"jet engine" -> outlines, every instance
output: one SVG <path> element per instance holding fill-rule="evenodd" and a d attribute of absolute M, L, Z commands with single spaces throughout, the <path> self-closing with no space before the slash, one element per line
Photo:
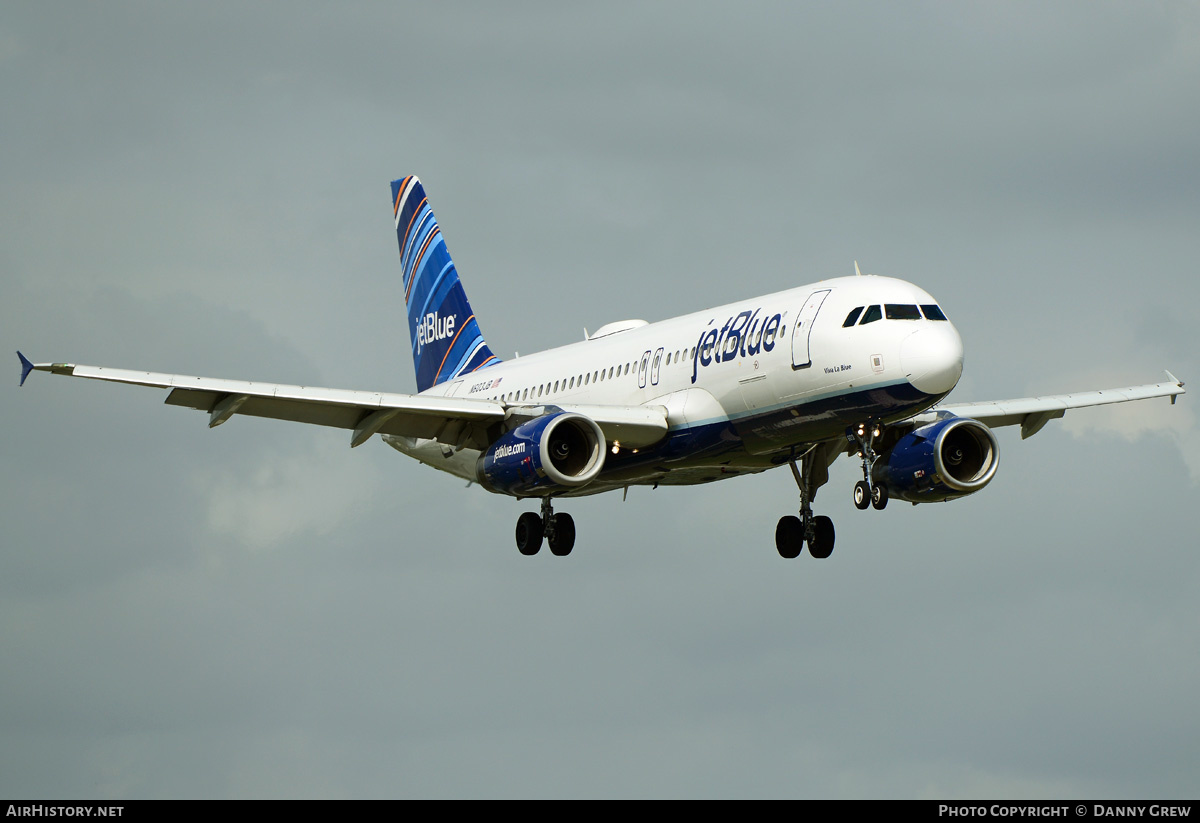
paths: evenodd
<path fill-rule="evenodd" d="M 985 425 L 975 420 L 948 415 L 941 419 L 916 429 L 901 437 L 892 448 L 877 461 L 872 472 L 873 483 L 885 485 L 890 496 L 916 503 L 946 501 L 966 496 L 984 488 L 995 474 L 998 464 L 998 444 L 992 431 Z"/>
<path fill-rule="evenodd" d="M 570 489 L 585 485 L 596 477 L 603 467 L 606 451 L 604 434 L 595 421 L 581 414 L 569 412 L 558 412 L 544 415 L 528 421 L 503 435 L 488 447 L 479 458 L 476 471 L 478 482 L 490 491 L 520 496 L 545 494 L 560 489 Z"/>

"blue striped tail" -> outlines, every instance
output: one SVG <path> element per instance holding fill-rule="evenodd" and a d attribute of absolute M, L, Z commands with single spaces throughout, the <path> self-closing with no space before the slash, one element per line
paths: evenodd
<path fill-rule="evenodd" d="M 469 303 L 422 185 L 415 175 L 391 182 L 394 215 L 402 267 L 404 289 L 418 392 L 457 377 L 501 362 L 488 347 Z"/>

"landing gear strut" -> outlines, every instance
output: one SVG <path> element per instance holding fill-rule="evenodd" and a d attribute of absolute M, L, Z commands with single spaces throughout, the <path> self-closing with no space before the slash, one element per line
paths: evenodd
<path fill-rule="evenodd" d="M 800 491 L 801 505 L 798 517 L 789 515 L 779 519 L 776 532 L 776 543 L 779 554 L 788 559 L 797 557 L 807 542 L 811 556 L 817 558 L 827 558 L 832 552 L 835 540 L 835 531 L 831 518 L 821 515 L 814 515 L 811 506 L 817 488 L 822 482 L 814 482 L 813 476 L 817 460 L 822 457 L 819 447 L 813 446 L 800 457 L 801 464 L 798 468 L 794 454 L 788 461 Z M 823 462 L 820 468 L 826 468 Z"/>
<path fill-rule="evenodd" d="M 889 501 L 886 486 L 872 483 L 873 466 L 880 456 L 873 449 L 873 440 L 881 434 L 881 429 L 878 425 L 861 424 L 847 431 L 847 439 L 858 446 L 862 459 L 863 480 L 854 485 L 853 498 L 856 508 L 864 510 L 871 506 L 878 510 L 884 509 Z"/>
<path fill-rule="evenodd" d="M 539 552 L 544 537 L 548 543 L 552 553 L 557 556 L 567 556 L 572 551 L 575 540 L 575 528 L 573 519 L 569 514 L 561 513 L 557 515 L 553 513 L 551 499 L 548 495 L 542 499 L 540 515 L 532 512 L 525 512 L 518 519 L 516 529 L 516 544 L 522 555 L 532 556 Z"/>

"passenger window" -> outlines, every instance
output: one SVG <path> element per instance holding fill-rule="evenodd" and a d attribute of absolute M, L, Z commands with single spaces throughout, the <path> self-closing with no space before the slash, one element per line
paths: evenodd
<path fill-rule="evenodd" d="M 863 315 L 859 325 L 865 325 L 882 319 L 882 314 L 881 307 L 877 305 L 867 307 Z"/>
<path fill-rule="evenodd" d="M 918 320 L 922 318 L 916 305 L 900 304 L 885 304 L 885 317 L 890 320 Z"/>
<path fill-rule="evenodd" d="M 864 307 L 860 306 L 853 309 L 847 316 L 843 324 L 844 328 L 853 326 L 857 321 Z"/>
<path fill-rule="evenodd" d="M 935 304 L 922 304 L 921 309 L 927 320 L 946 321 L 947 319 L 940 307 Z"/>

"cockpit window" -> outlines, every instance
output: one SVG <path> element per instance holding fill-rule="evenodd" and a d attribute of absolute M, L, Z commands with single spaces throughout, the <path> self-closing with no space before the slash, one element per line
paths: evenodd
<path fill-rule="evenodd" d="M 882 319 L 882 314 L 881 307 L 877 305 L 867 307 L 860 322 L 860 325 L 864 325 Z"/>
<path fill-rule="evenodd" d="M 946 321 L 947 319 L 940 307 L 935 304 L 922 304 L 921 308 L 927 320 Z"/>
<path fill-rule="evenodd" d="M 885 304 L 885 312 L 887 319 L 894 320 L 917 320 L 921 319 L 921 315 L 916 305 L 900 304 Z"/>
<path fill-rule="evenodd" d="M 858 319 L 859 316 L 863 310 L 862 306 L 853 309 L 846 318 L 843 324 L 844 328 L 853 326 Z"/>

